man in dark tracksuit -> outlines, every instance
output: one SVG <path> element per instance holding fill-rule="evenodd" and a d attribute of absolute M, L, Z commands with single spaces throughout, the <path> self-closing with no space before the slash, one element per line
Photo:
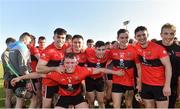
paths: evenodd
<path fill-rule="evenodd" d="M 6 39 L 6 42 L 7 48 L 3 53 L 1 56 L 2 63 L 4 74 L 3 75 L 4 85 L 6 98 L 5 101 L 5 107 L 8 108 L 12 108 L 12 100 L 11 100 L 13 96 L 13 93 L 12 88 L 10 84 L 11 76 L 11 74 L 9 70 L 6 66 L 6 59 L 9 57 L 7 57 L 9 54 L 9 50 L 8 46 L 16 41 L 14 40 L 16 39 L 14 39 L 10 37 Z"/>
<path fill-rule="evenodd" d="M 9 55 L 6 56 L 8 56 L 6 62 L 7 66 L 10 70 L 11 74 L 16 77 L 16 76 L 28 74 L 29 72 L 28 66 L 28 62 L 30 58 L 30 53 L 27 47 L 27 46 L 30 42 L 31 41 L 30 34 L 26 32 L 24 33 L 20 36 L 19 41 L 17 41 L 9 46 L 10 50 L 9 48 Z M 21 98 L 16 96 L 16 106 L 14 107 L 18 108 L 22 108 L 24 100 L 24 98 Z M 26 87 L 26 85 L 31 85 L 31 83 L 26 84 L 26 83 L 22 82 L 24 83 L 19 83 L 18 87 Z M 16 90 L 16 86 L 15 88 L 12 89 L 15 90 Z"/>

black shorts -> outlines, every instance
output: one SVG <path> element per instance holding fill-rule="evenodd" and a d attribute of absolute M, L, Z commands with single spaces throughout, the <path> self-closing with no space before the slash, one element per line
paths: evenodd
<path fill-rule="evenodd" d="M 158 101 L 166 101 L 167 99 L 167 97 L 163 95 L 163 86 L 155 86 L 144 84 L 142 84 L 142 88 L 141 97 L 145 99 L 154 99 Z"/>
<path fill-rule="evenodd" d="M 113 82 L 112 88 L 112 92 L 120 93 L 124 93 L 128 90 L 133 90 L 133 87 L 131 86 L 127 86 L 118 84 L 114 84 Z"/>
<path fill-rule="evenodd" d="M 75 105 L 74 106 L 79 104 L 83 102 L 85 102 L 85 100 L 83 96 L 81 95 L 83 94 L 79 94 L 75 96 L 60 96 L 60 97 L 56 105 L 57 106 L 63 107 L 64 108 L 68 108 L 70 104 L 71 105 Z"/>
<path fill-rule="evenodd" d="M 5 80 L 4 83 L 4 87 L 10 89 L 14 90 L 13 91 L 14 94 L 15 92 L 15 90 L 20 87 L 26 87 L 26 80 L 23 80 L 16 83 L 14 87 L 13 85 L 12 87 L 11 82 L 12 79 L 18 77 L 14 75 L 11 75 L 9 79 L 10 80 Z M 20 74 L 20 76 L 21 76 L 21 75 Z"/>
<path fill-rule="evenodd" d="M 104 78 L 102 77 L 94 79 L 89 77 L 88 76 L 85 80 L 86 90 L 87 92 L 91 92 L 95 90 L 95 91 L 102 92 L 104 91 L 105 87 L 105 85 Z"/>
<path fill-rule="evenodd" d="M 4 88 L 10 89 L 14 89 L 14 88 L 11 84 L 11 80 L 17 76 L 14 75 L 9 75 L 8 80 L 4 80 Z"/>
<path fill-rule="evenodd" d="M 57 93 L 58 93 L 59 89 L 59 88 L 58 84 L 57 86 L 51 86 L 43 85 L 42 88 L 42 93 L 43 97 L 48 98 L 53 98 L 54 94 Z"/>
<path fill-rule="evenodd" d="M 4 88 L 9 89 L 13 89 L 13 86 L 11 84 L 11 80 L 4 80 Z"/>

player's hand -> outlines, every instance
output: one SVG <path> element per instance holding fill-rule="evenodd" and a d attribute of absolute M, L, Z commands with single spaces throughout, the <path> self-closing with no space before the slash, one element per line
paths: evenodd
<path fill-rule="evenodd" d="M 19 82 L 21 79 L 18 77 L 14 78 L 11 80 L 11 85 L 14 87 L 18 81 Z"/>
<path fill-rule="evenodd" d="M 65 71 L 64 65 L 59 65 L 56 69 L 56 71 L 60 73 L 64 73 Z"/>
<path fill-rule="evenodd" d="M 120 76 L 124 76 L 124 71 L 122 70 L 117 70 L 116 73 L 117 71 L 116 75 Z"/>
<path fill-rule="evenodd" d="M 163 95 L 166 96 L 170 96 L 171 95 L 171 91 L 170 86 L 166 86 L 166 84 L 163 88 Z"/>
<path fill-rule="evenodd" d="M 139 91 L 137 92 L 141 92 L 142 88 L 142 84 L 138 79 L 137 82 L 136 89 Z"/>

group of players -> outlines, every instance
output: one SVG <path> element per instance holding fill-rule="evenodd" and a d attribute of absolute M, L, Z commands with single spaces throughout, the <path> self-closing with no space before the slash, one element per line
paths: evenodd
<path fill-rule="evenodd" d="M 12 43 L 8 43 L 15 41 L 11 39 L 6 40 L 8 46 L 2 56 L 2 60 L 4 68 L 4 75 L 6 94 L 6 107 L 11 107 L 11 97 L 14 89 L 21 80 L 25 80 L 32 79 L 33 82 L 29 82 L 26 83 L 26 87 L 30 90 L 36 91 L 31 99 L 30 108 L 49 108 L 53 107 L 58 108 L 94 108 L 94 103 L 97 99 L 99 108 L 105 108 L 105 103 L 112 100 L 113 108 L 120 108 L 124 95 L 125 99 L 126 108 L 137 107 L 133 105 L 133 99 L 136 94 L 134 90 L 137 89 L 137 94 L 141 95 L 136 97 L 139 103 L 144 105 L 147 108 L 155 108 L 153 107 L 162 108 L 175 108 L 176 101 L 180 98 L 178 91 L 180 87 L 180 80 L 179 76 L 180 70 L 180 47 L 174 40 L 176 33 L 176 28 L 173 24 L 167 23 L 162 26 L 160 35 L 162 40 L 154 42 L 148 40 L 148 29 L 144 26 L 138 26 L 134 32 L 136 41 L 132 43 L 128 43 L 129 39 L 129 32 L 125 29 L 119 29 L 117 32 L 117 41 L 114 41 L 112 47 L 102 41 L 98 41 L 93 45 L 93 40 L 88 40 L 87 43 L 88 47 L 84 48 L 84 40 L 82 35 L 74 35 L 72 38 L 68 35 L 66 30 L 62 28 L 58 28 L 54 31 L 53 42 L 45 48 L 45 37 L 40 37 L 38 41 L 39 46 L 35 48 L 35 38 L 28 33 L 24 33 L 20 36 L 19 41 Z M 9 62 L 5 59 L 8 54 L 9 61 L 18 72 L 20 76 L 11 78 L 12 76 L 11 69 L 5 65 Z M 24 99 L 16 96 L 16 108 L 22 108 Z M 32 90 L 32 83 L 34 84 L 36 90 Z M 31 71 L 26 67 L 30 65 Z M 15 50 L 18 53 L 14 53 Z M 55 97 L 56 93 L 58 96 Z"/>

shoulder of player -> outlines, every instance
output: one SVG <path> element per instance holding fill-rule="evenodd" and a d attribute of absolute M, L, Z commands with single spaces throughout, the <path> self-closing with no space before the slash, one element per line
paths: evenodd
<path fill-rule="evenodd" d="M 86 48 L 85 53 L 88 55 L 94 54 L 95 53 L 95 49 L 93 48 Z"/>
<path fill-rule="evenodd" d="M 165 49 L 162 45 L 158 45 L 160 44 L 154 42 L 150 42 L 151 47 L 152 47 L 158 50 L 158 48 L 163 49 L 161 48 Z"/>

